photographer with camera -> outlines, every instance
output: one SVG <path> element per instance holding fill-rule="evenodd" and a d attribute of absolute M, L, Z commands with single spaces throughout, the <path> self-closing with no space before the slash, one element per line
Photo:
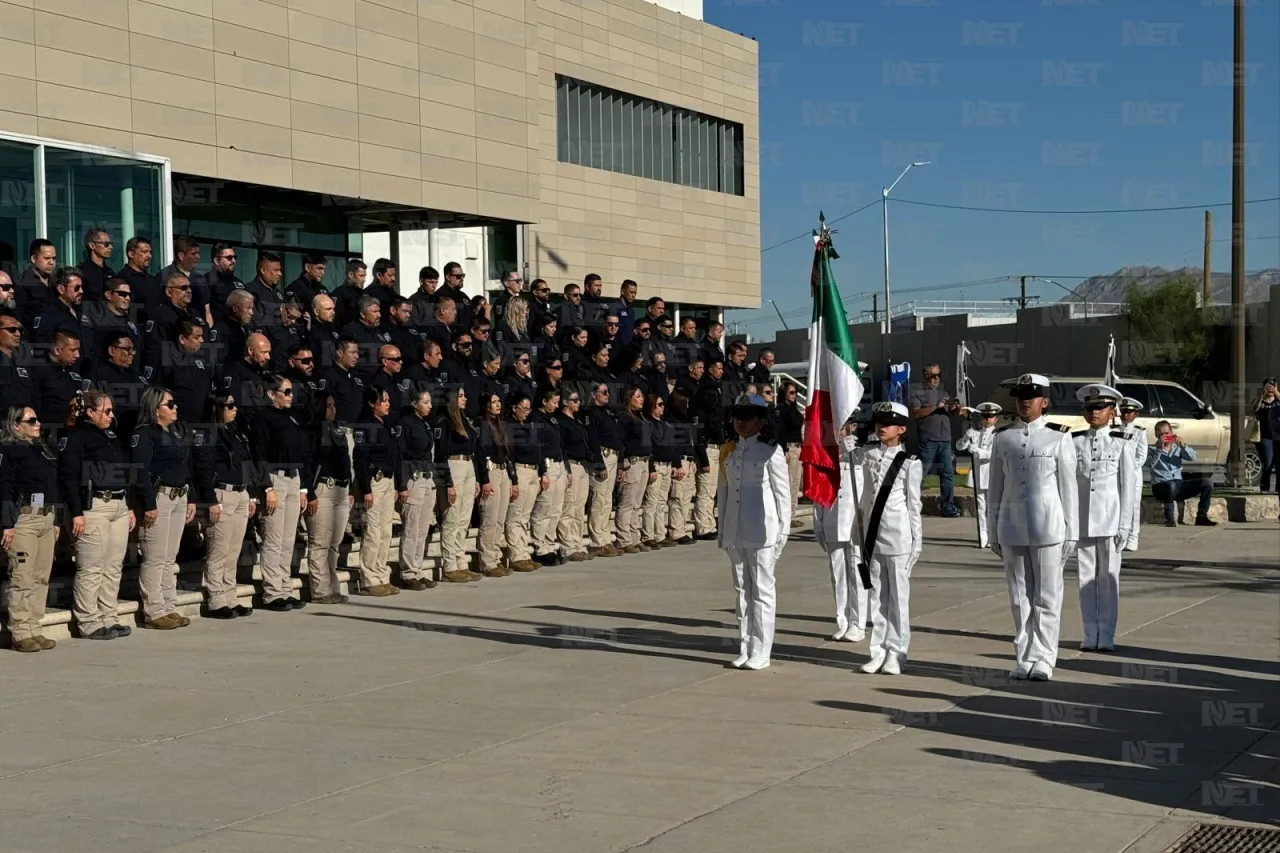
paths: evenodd
<path fill-rule="evenodd" d="M 1216 522 L 1209 520 L 1208 511 L 1212 494 L 1212 482 L 1208 477 L 1186 481 L 1182 480 L 1182 467 L 1184 462 L 1196 461 L 1196 452 L 1174 433 L 1170 421 L 1162 420 L 1155 425 L 1156 442 L 1152 447 L 1146 463 L 1151 473 L 1152 495 L 1164 503 L 1165 527 L 1175 527 L 1176 504 L 1197 495 L 1199 500 L 1195 526 L 1216 526 Z"/>

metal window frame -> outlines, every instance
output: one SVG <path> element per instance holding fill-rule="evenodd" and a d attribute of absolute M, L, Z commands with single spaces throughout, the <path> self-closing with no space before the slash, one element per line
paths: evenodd
<path fill-rule="evenodd" d="M 161 172 L 159 192 L 161 212 L 160 256 L 162 268 L 172 263 L 173 241 L 172 196 L 172 168 L 170 158 L 164 156 L 31 135 L 0 131 L 0 140 L 33 147 L 35 175 L 34 185 L 37 196 L 35 221 L 37 232 L 44 237 L 48 237 L 48 217 L 46 187 L 46 149 L 52 149 L 134 161 L 139 163 L 161 166 Z"/>

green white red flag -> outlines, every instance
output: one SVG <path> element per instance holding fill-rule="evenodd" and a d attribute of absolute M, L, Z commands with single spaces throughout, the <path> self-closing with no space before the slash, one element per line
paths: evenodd
<path fill-rule="evenodd" d="M 863 394 L 854 347 L 844 309 L 831 268 L 831 261 L 838 257 L 831 243 L 830 231 L 823 220 L 819 231 L 815 233 L 815 251 L 811 279 L 813 309 L 810 329 L 809 394 L 805 415 L 805 429 L 801 455 L 803 474 L 803 494 L 816 504 L 830 509 L 838 496 L 841 474 L 839 463 L 840 431 L 856 409 Z"/>

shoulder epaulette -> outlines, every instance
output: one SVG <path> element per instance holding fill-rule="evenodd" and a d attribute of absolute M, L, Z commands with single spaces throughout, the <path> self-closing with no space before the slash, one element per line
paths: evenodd
<path fill-rule="evenodd" d="M 996 428 L 995 432 L 999 433 L 1010 429 L 1015 426 L 1016 422 L 1011 422 L 1000 427 Z"/>
<path fill-rule="evenodd" d="M 1068 433 L 1072 430 L 1067 425 L 1054 423 L 1046 423 L 1046 427 L 1062 433 Z"/>
<path fill-rule="evenodd" d="M 1087 436 L 1090 430 L 1086 429 L 1084 430 L 1076 431 L 1071 433 L 1072 437 L 1080 437 Z"/>
<path fill-rule="evenodd" d="M 1128 440 L 1133 438 L 1136 436 L 1123 430 L 1112 430 L 1109 434 L 1113 437 Z"/>

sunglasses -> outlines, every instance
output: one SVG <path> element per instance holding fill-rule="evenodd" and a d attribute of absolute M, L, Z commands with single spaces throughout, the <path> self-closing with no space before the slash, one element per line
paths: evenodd
<path fill-rule="evenodd" d="M 472 342 L 467 341 L 465 342 L 458 342 L 454 345 L 462 349 L 470 349 L 472 346 Z"/>
<path fill-rule="evenodd" d="M 609 322 L 604 325 L 610 328 L 617 328 L 621 325 L 616 322 Z"/>
<path fill-rule="evenodd" d="M 1111 407 L 1111 404 L 1107 403 L 1088 403 L 1084 408 L 1088 411 L 1100 411 Z"/>
<path fill-rule="evenodd" d="M 160 404 L 165 408 L 172 410 L 176 410 L 177 406 L 174 401 L 170 400 Z"/>
<path fill-rule="evenodd" d="M 549 370 L 562 370 L 563 366 L 559 364 L 555 364 L 548 367 Z"/>
<path fill-rule="evenodd" d="M 403 362 L 403 357 L 398 356 L 396 357 L 383 357 L 383 361 L 384 360 L 395 363 L 399 363 Z"/>
<path fill-rule="evenodd" d="M 465 273 L 456 273 L 452 274 L 448 274 L 447 278 L 465 279 L 466 275 Z"/>
<path fill-rule="evenodd" d="M 580 403 L 580 398 L 575 396 L 567 399 L 565 402 L 570 403 Z"/>
<path fill-rule="evenodd" d="M 527 358 L 520 358 L 522 359 L 517 359 L 516 363 L 521 364 L 529 364 L 530 360 Z"/>
<path fill-rule="evenodd" d="M 15 288 L 15 286 L 11 284 L 0 284 L 0 291 L 13 291 Z"/>
<path fill-rule="evenodd" d="M 188 292 L 192 289 L 190 285 L 184 285 L 182 286 L 171 286 L 167 289 L 183 292 Z"/>
<path fill-rule="evenodd" d="M 93 241 L 93 244 L 104 247 L 112 247 L 113 245 L 112 241 L 108 240 L 106 241 Z"/>
<path fill-rule="evenodd" d="M 8 326 L 0 327 L 0 332 L 6 332 L 19 335 L 23 332 L 22 326 L 18 325 Z"/>
<path fill-rule="evenodd" d="M 545 294 L 550 292 L 549 288 L 537 288 L 532 291 L 538 294 Z"/>
<path fill-rule="evenodd" d="M 314 358 L 312 357 L 307 358 L 297 358 L 295 359 L 298 363 L 303 364 L 314 364 Z"/>
<path fill-rule="evenodd" d="M 238 407 L 236 401 L 227 401 L 224 405 L 224 409 L 237 409 Z"/>
<path fill-rule="evenodd" d="M 939 379 L 942 375 L 938 373 L 928 373 L 930 374 L 925 374 L 924 379 Z"/>
<path fill-rule="evenodd" d="M 136 348 L 133 346 L 114 346 L 110 348 L 123 352 L 132 354 L 136 352 Z"/>
<path fill-rule="evenodd" d="M 110 294 L 121 298 L 127 299 L 131 299 L 132 295 L 130 291 L 125 291 L 117 290 L 115 291 L 111 291 Z"/>
<path fill-rule="evenodd" d="M 227 254 L 220 256 L 219 260 L 229 261 L 228 260 L 232 261 L 237 259 L 237 255 L 233 253 L 234 254 Z"/>
<path fill-rule="evenodd" d="M 275 392 L 287 397 L 292 397 L 294 392 L 292 388 L 288 388 L 286 389 L 282 389 L 276 392 Z"/>
<path fill-rule="evenodd" d="M 40 423 L 38 417 L 29 417 L 31 418 L 21 419 L 17 422 L 26 425 L 36 425 Z"/>

